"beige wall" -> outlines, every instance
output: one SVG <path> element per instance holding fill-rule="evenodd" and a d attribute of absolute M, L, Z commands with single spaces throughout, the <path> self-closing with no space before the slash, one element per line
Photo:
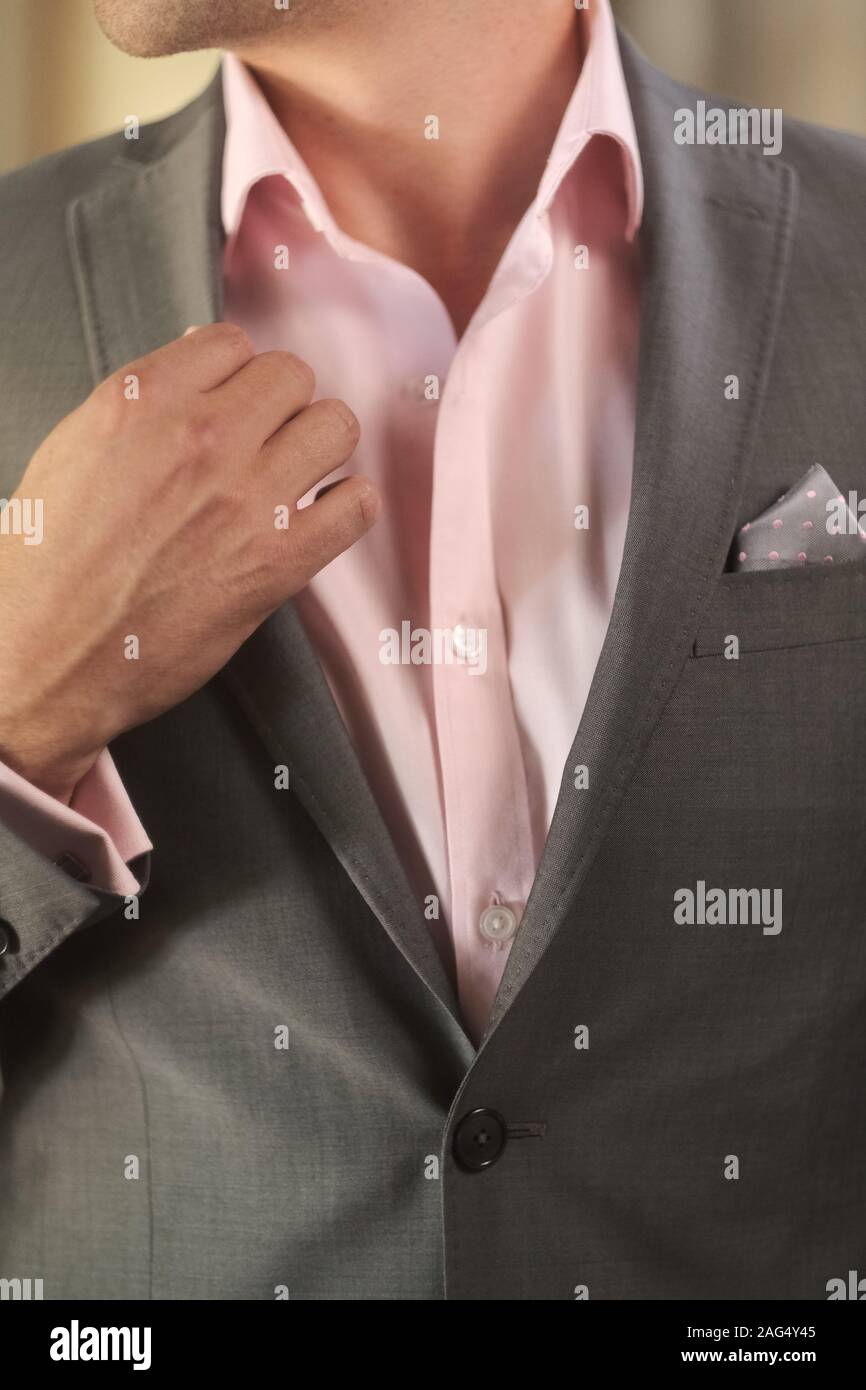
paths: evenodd
<path fill-rule="evenodd" d="M 684 80 L 761 105 L 782 106 L 784 112 L 866 134 L 866 0 L 614 0 L 619 17 L 653 60 Z M 216 63 L 216 54 L 198 54 L 148 61 L 126 58 L 104 40 L 92 17 L 91 0 L 0 0 L 0 169 L 13 167 L 47 152 L 116 129 L 130 113 L 144 120 L 163 115 L 185 102 L 204 86 Z"/>
<path fill-rule="evenodd" d="M 91 0 L 0 0 L 0 168 L 9 168 L 54 150 L 118 129 L 128 114 L 138 115 L 142 121 L 162 116 L 183 104 L 205 85 L 217 62 L 216 54 L 195 54 L 150 61 L 132 59 L 120 53 L 105 40 L 93 18 Z"/>
<path fill-rule="evenodd" d="M 683 80 L 726 96 L 738 97 L 752 104 L 782 108 L 787 115 L 866 134 L 866 0 L 614 0 L 618 17 L 653 61 Z"/>

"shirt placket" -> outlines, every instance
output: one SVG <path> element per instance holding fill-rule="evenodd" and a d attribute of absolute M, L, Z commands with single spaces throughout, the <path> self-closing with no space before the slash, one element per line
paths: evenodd
<path fill-rule="evenodd" d="M 465 1022 L 476 1042 L 482 1034 L 535 873 L 526 778 L 509 677 L 505 624 L 497 587 L 492 527 L 488 446 L 484 412 L 483 339 L 470 329 L 460 346 L 442 396 L 435 442 L 431 534 L 430 601 L 431 627 L 454 632 L 455 661 L 433 663 L 433 690 L 451 886 L 451 918 L 460 1002 Z"/>

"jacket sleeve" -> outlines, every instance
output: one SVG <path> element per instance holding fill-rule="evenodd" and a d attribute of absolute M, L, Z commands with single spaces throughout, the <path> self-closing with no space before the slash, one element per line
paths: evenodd
<path fill-rule="evenodd" d="M 111 914 L 146 889 L 152 847 L 121 782 L 107 750 L 78 787 L 68 806 L 34 787 L 0 763 L 0 998 L 72 933 Z"/>

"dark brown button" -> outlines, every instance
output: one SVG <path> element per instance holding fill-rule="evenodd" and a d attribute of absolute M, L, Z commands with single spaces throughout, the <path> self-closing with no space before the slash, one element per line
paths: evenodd
<path fill-rule="evenodd" d="M 473 1110 L 462 1117 L 454 1131 L 453 1150 L 456 1161 L 465 1171 L 476 1172 L 491 1166 L 498 1160 L 505 1148 L 507 1137 L 506 1123 L 501 1115 L 493 1109 L 484 1107 Z"/>

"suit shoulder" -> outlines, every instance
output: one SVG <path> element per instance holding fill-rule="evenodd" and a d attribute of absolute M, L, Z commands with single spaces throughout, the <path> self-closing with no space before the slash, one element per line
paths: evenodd
<path fill-rule="evenodd" d="M 38 209 L 43 210 L 50 205 L 64 205 L 72 199 L 94 190 L 104 179 L 108 168 L 120 155 L 121 134 L 114 134 L 53 153 L 0 176 L 0 217 Z"/>
<path fill-rule="evenodd" d="M 857 135 L 799 120 L 785 119 L 782 156 L 795 170 L 799 177 L 801 199 L 804 205 L 822 206 L 833 221 L 850 223 L 856 234 L 862 234 L 863 221 L 866 216 L 866 139 Z"/>
<path fill-rule="evenodd" d="M 792 117 L 782 108 L 781 115 L 781 148 L 778 154 L 764 156 L 761 150 L 749 145 L 740 148 L 744 157 L 770 161 L 779 157 L 796 171 L 802 183 L 820 199 L 825 191 L 841 190 L 843 207 L 866 197 L 866 137 Z M 699 105 L 706 112 L 762 112 L 765 108 L 736 96 L 705 90 L 681 81 L 651 64 L 628 36 L 620 34 L 622 55 L 632 102 L 648 117 L 648 125 L 660 140 L 666 128 L 671 132 L 681 111 L 697 112 Z M 769 115 L 776 117 L 775 108 L 768 108 Z"/>
<path fill-rule="evenodd" d="M 193 102 L 163 119 L 142 125 L 135 139 L 127 138 L 123 130 L 53 153 L 0 176 L 0 219 L 10 220 L 20 228 L 28 222 L 64 208 L 70 201 L 97 191 L 121 166 L 133 171 L 158 162 L 188 130 L 220 101 L 218 76 Z"/>

